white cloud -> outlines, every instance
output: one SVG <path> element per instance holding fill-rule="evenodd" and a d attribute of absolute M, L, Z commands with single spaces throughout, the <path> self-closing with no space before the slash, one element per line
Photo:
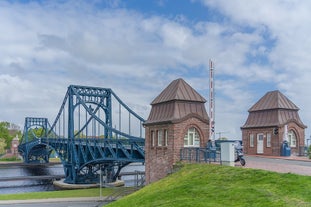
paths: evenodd
<path fill-rule="evenodd" d="M 258 35 L 263 38 L 262 45 L 258 44 L 259 46 L 257 51 L 252 48 L 252 52 L 254 56 L 258 55 L 266 58 L 268 62 L 265 65 L 259 64 L 246 65 L 248 72 L 241 70 L 245 77 L 251 78 L 252 82 L 261 80 L 268 83 L 274 83 L 277 88 L 286 95 L 297 105 L 301 108 L 301 114 L 302 120 L 306 125 L 311 119 L 311 115 L 308 115 L 308 103 L 311 102 L 311 97 L 308 92 L 310 90 L 309 81 L 309 77 L 311 77 L 311 72 L 309 68 L 311 61 L 309 57 L 311 50 L 311 29 L 309 26 L 311 22 L 310 10 L 311 8 L 311 3 L 292 0 L 288 1 L 275 0 L 264 2 L 258 0 L 246 2 L 241 0 L 231 1 L 225 1 L 205 0 L 204 3 L 208 6 L 212 7 L 228 17 L 229 24 L 239 26 L 242 28 L 246 28 L 254 29 Z M 244 68 L 245 64 L 238 63 L 240 68 Z"/>
<path fill-rule="evenodd" d="M 9 99 L 5 100 L 3 95 L 1 106 L 7 112 L 0 115 L 0 119 L 6 119 L 11 115 L 18 123 L 22 122 L 21 117 L 25 117 L 29 111 L 54 119 L 69 84 L 97 86 L 112 88 L 124 102 L 139 109 L 144 115 L 148 113 L 150 102 L 174 79 L 181 77 L 193 84 L 194 88 L 203 92 L 207 90 L 208 76 L 208 62 L 211 57 L 216 64 L 216 91 L 220 96 L 216 98 L 217 110 L 217 122 L 221 131 L 228 128 L 232 136 L 240 137 L 239 127 L 246 121 L 248 109 L 258 96 L 249 86 L 256 82 L 278 87 L 301 108 L 307 108 L 311 98 L 308 94 L 311 61 L 309 57 L 311 50 L 310 12 L 311 6 L 309 2 L 298 3 L 294 1 L 270 1 L 263 4 L 262 1 L 222 1 L 202 0 L 205 4 L 216 11 L 221 20 L 217 22 L 204 21 L 188 24 L 184 16 L 181 20 L 177 18 L 167 18 L 162 15 L 145 16 L 143 12 L 126 9 L 121 1 L 92 1 L 88 3 L 81 1 L 52 1 L 41 3 L 0 3 L 1 30 L 0 35 L 0 80 L 0 90 Z M 303 117 L 303 121 L 311 119 L 307 112 Z M 98 4 L 105 4 L 108 8 L 99 8 Z M 3 104 L 7 101 L 12 104 Z M 262 96 L 266 92 L 260 92 Z"/>

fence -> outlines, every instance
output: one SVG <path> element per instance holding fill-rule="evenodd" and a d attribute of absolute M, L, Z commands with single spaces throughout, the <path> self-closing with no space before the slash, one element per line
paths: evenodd
<path fill-rule="evenodd" d="M 220 162 L 221 164 L 221 156 L 220 149 L 218 148 L 213 149 L 207 148 L 182 148 L 180 151 L 180 160 L 183 161 L 199 163 L 202 162 L 208 163 L 215 162 Z"/>

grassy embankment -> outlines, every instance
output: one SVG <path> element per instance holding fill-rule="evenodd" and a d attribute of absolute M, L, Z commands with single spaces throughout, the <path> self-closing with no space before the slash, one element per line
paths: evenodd
<path fill-rule="evenodd" d="M 16 157 L 10 157 L 6 158 L 0 158 L 0 163 L 3 162 L 22 162 L 22 160 L 20 158 Z M 61 160 L 58 158 L 51 158 L 50 157 L 49 162 L 59 162 L 60 164 Z"/>
<path fill-rule="evenodd" d="M 59 198 L 66 198 L 87 197 L 99 197 L 99 192 L 100 192 L 99 188 L 93 188 L 89 189 L 69 190 L 54 191 L 40 192 L 23 193 L 17 194 L 1 194 L 0 196 L 0 200 L 19 200 L 38 199 Z M 111 188 L 103 188 L 102 190 L 102 194 L 103 196 L 107 196 L 111 194 L 115 190 Z"/>
<path fill-rule="evenodd" d="M 283 174 L 261 170 L 213 165 L 208 165 L 190 164 L 184 166 L 181 170 L 155 183 L 151 184 L 132 194 L 108 205 L 110 207 L 129 207 L 127 206 L 143 207 L 147 206 L 176 207 L 185 206 L 206 207 L 210 206 L 214 207 L 221 206 L 239 207 L 266 206 L 299 207 L 303 206 L 307 207 L 311 207 L 311 180 L 310 176 L 304 176 L 287 173 Z"/>

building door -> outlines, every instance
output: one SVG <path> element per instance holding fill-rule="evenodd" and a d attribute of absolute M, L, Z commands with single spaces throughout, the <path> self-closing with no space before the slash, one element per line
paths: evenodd
<path fill-rule="evenodd" d="M 257 154 L 263 154 L 264 139 L 263 134 L 257 134 Z"/>

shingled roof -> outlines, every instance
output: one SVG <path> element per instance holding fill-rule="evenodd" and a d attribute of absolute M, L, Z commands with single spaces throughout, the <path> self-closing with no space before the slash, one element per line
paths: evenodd
<path fill-rule="evenodd" d="M 147 120 L 144 124 L 160 123 L 165 122 L 169 122 L 176 123 L 181 121 L 185 119 L 190 116 L 195 117 L 207 123 L 208 123 L 208 116 L 204 104 L 207 101 L 189 85 L 183 79 L 179 78 L 171 82 L 151 103 L 152 107 L 151 111 Z"/>
<path fill-rule="evenodd" d="M 249 112 L 256 111 L 266 110 L 271 109 L 282 109 L 299 110 L 299 108 L 278 90 L 274 90 L 276 91 L 271 91 L 266 93 L 260 100 L 249 109 Z"/>
<path fill-rule="evenodd" d="M 190 101 L 201 102 L 205 103 L 207 101 L 198 93 L 187 83 L 181 78 L 180 78 L 173 81 L 155 98 L 151 104 L 152 105 L 165 102 L 176 100 L 181 100 Z"/>
<path fill-rule="evenodd" d="M 249 109 L 249 115 L 245 124 L 240 128 L 251 128 L 262 127 L 281 126 L 286 124 L 291 121 L 296 123 L 303 128 L 307 128 L 302 122 L 299 116 L 298 112 L 299 108 L 278 90 L 268 92 L 257 102 Z"/>

